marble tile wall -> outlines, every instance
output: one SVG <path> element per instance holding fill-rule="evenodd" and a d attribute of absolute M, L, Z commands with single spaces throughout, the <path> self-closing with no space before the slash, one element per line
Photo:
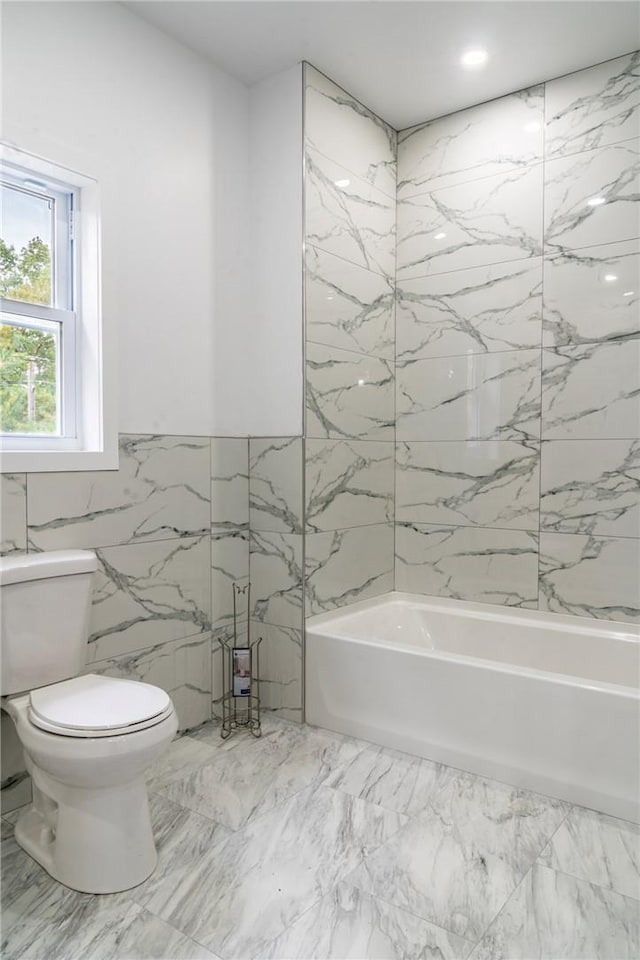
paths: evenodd
<path fill-rule="evenodd" d="M 313 67 L 305 65 L 305 283 L 306 319 L 305 532 L 305 599 L 307 616 L 388 591 L 393 588 L 395 403 L 394 388 L 395 346 L 396 132 Z"/>
<path fill-rule="evenodd" d="M 640 53 L 636 53 L 398 133 L 398 218 L 396 320 L 396 589 L 530 607 L 583 616 L 627 621 L 640 619 L 640 97 Z"/>

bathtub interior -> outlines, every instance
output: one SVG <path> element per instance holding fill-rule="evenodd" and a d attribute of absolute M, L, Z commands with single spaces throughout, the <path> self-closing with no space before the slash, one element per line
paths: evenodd
<path fill-rule="evenodd" d="M 593 623 L 583 618 L 481 604 L 416 597 L 412 595 L 393 593 L 372 601 L 352 605 L 339 611 L 310 618 L 307 622 L 307 631 L 370 644 L 395 647 L 437 656 L 463 657 L 531 670 L 563 675 L 597 683 L 611 684 L 636 690 L 640 687 L 640 630 L 631 625 L 606 622 Z"/>

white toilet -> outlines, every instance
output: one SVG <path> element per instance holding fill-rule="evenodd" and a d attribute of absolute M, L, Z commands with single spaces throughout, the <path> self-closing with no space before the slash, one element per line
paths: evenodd
<path fill-rule="evenodd" d="M 138 885 L 152 873 L 158 860 L 150 820 L 144 770 L 164 751 L 177 731 L 177 718 L 170 697 L 160 688 L 139 682 L 93 675 L 78 676 L 85 663 L 92 576 L 98 560 L 92 551 L 72 550 L 0 558 L 1 620 L 1 707 L 13 718 L 33 784 L 33 804 L 17 822 L 15 833 L 18 843 L 57 880 L 73 889 L 90 893 L 114 893 Z"/>

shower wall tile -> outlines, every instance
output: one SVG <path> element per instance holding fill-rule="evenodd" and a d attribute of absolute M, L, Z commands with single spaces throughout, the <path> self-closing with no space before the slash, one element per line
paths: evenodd
<path fill-rule="evenodd" d="M 382 359 L 308 343 L 306 361 L 306 390 L 307 436 L 318 438 L 346 438 L 374 440 L 394 440 L 394 376 L 392 363 Z"/>
<path fill-rule="evenodd" d="M 305 135 L 308 145 L 341 164 L 360 178 L 389 196 L 395 201 L 396 179 L 396 132 L 362 104 L 339 87 L 316 69 L 307 64 L 305 68 Z"/>
<path fill-rule="evenodd" d="M 306 528 L 308 532 L 334 530 L 353 526 L 377 524 L 392 521 L 394 517 L 394 448 L 391 442 L 379 442 L 307 439 L 306 444 Z"/>
<path fill-rule="evenodd" d="M 520 168 L 542 159 L 544 128 L 544 87 L 540 85 L 402 131 L 398 136 L 398 197 L 402 199 L 426 192 L 425 188 L 438 189 Z"/>
<path fill-rule="evenodd" d="M 494 176 L 424 193 L 398 202 L 397 276 L 399 280 L 539 256 L 542 251 L 542 163 L 516 169 Z"/>
<path fill-rule="evenodd" d="M 640 136 L 640 51 L 606 62 L 546 83 L 546 154 L 548 158 L 573 154 Z"/>
<path fill-rule="evenodd" d="M 354 175 L 351 171 L 307 146 L 305 165 L 306 174 L 305 207 L 306 241 L 312 245 L 392 279 L 395 271 L 395 200 Z"/>
<path fill-rule="evenodd" d="M 26 474 L 1 474 L 0 479 L 0 527 L 1 531 L 0 550 L 0 555 L 26 552 L 27 546 L 26 515 Z"/>
<path fill-rule="evenodd" d="M 306 287 L 306 337 L 308 341 L 334 348 L 359 352 L 392 360 L 394 359 L 394 286 L 390 279 L 309 245 L 306 251 L 305 269 Z"/>
<path fill-rule="evenodd" d="M 100 566 L 95 579 L 89 634 L 89 663 L 154 646 L 172 640 L 205 633 L 210 629 L 209 537 L 177 539 L 101 548 L 97 552 Z"/>
<path fill-rule="evenodd" d="M 28 536 L 30 550 L 53 550 L 71 548 L 90 548 L 202 535 L 208 532 L 209 502 L 209 439 L 193 437 L 122 435 L 119 439 L 119 465 L 116 471 L 102 471 L 28 474 Z"/>
<path fill-rule="evenodd" d="M 597 343 L 543 349 L 542 388 L 542 435 L 544 439 L 640 438 L 640 337 L 626 340 L 607 340 Z"/>
<path fill-rule="evenodd" d="M 549 161 L 545 165 L 544 213 L 545 225 L 545 252 L 561 251 L 637 238 L 640 234 L 640 141 L 635 140 Z"/>
<path fill-rule="evenodd" d="M 233 584 L 236 583 L 243 588 L 249 580 L 249 530 L 235 527 L 221 530 L 218 524 L 211 534 L 211 582 L 212 624 L 215 631 L 231 623 L 233 619 Z"/>
<path fill-rule="evenodd" d="M 298 722 L 302 721 L 302 629 L 272 625 L 257 621 L 252 624 L 252 637 L 262 637 L 259 649 L 260 688 L 261 706 L 263 710 L 273 712 L 286 719 Z"/>
<path fill-rule="evenodd" d="M 388 592 L 393 589 L 394 573 L 394 529 L 392 524 L 380 524 L 333 531 L 307 534 L 305 546 L 306 602 L 306 617 Z"/>
<path fill-rule="evenodd" d="M 212 438 L 211 445 L 211 520 L 212 530 L 224 530 L 230 528 L 248 529 L 249 517 L 248 438 Z"/>
<path fill-rule="evenodd" d="M 542 281 L 542 259 L 536 258 L 404 281 L 398 286 L 396 314 L 396 346 L 398 359 L 403 360 L 539 348 L 541 339 Z"/>
<path fill-rule="evenodd" d="M 549 346 L 588 343 L 625 337 L 640 333 L 640 243 L 636 240 L 567 251 L 544 258 L 543 344 Z"/>
<path fill-rule="evenodd" d="M 250 439 L 249 444 L 249 478 L 250 530 L 301 533 L 303 525 L 302 508 L 302 488 L 303 450 L 301 437 Z"/>
<path fill-rule="evenodd" d="M 398 440 L 518 440 L 539 438 L 540 394 L 540 350 L 521 351 L 402 362 L 397 365 L 397 419 L 396 428 Z"/>
<path fill-rule="evenodd" d="M 537 606 L 538 542 L 536 533 L 511 530 L 399 523 L 396 530 L 396 590 L 473 601 L 531 608 Z"/>
<path fill-rule="evenodd" d="M 553 612 L 620 621 L 640 622 L 640 603 L 638 587 L 640 580 L 640 553 L 638 541 L 630 538 L 621 539 L 542 532 L 540 536 L 540 585 L 539 608 Z"/>
<path fill-rule="evenodd" d="M 301 535 L 251 530 L 250 539 L 250 575 L 252 587 L 251 601 L 252 607 L 251 616 L 256 620 L 280 626 L 300 628 L 302 616 L 302 581 L 303 541 Z"/>
<path fill-rule="evenodd" d="M 540 524 L 543 529 L 557 532 L 640 538 L 640 440 L 591 440 L 545 441 L 542 445 L 540 507 Z"/>
<path fill-rule="evenodd" d="M 504 441 L 457 442 L 412 442 L 397 443 L 396 450 L 396 519 L 400 522 L 496 527 L 538 531 L 539 459 L 539 444 Z"/>

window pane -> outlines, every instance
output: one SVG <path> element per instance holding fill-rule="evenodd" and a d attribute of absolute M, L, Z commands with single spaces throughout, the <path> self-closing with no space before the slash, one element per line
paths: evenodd
<path fill-rule="evenodd" d="M 3 183 L 1 199 L 0 260 L 0 295 L 14 299 L 48 306 L 53 304 L 53 284 L 52 251 L 55 199 L 44 196 Z"/>
<path fill-rule="evenodd" d="M 53 322 L 40 325 L 41 329 L 4 323 L 0 323 L 0 431 L 4 433 L 34 433 L 55 435 L 59 433 L 59 409 L 57 382 L 59 343 L 59 325 Z"/>

